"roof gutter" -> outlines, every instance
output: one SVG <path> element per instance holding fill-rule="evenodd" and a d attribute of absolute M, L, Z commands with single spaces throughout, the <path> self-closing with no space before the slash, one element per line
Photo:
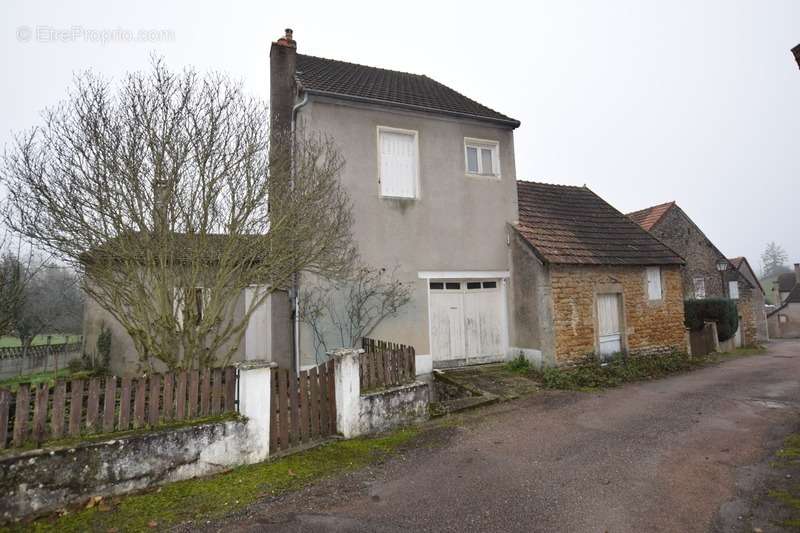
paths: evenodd
<path fill-rule="evenodd" d="M 332 97 L 333 98 L 352 101 L 356 102 L 367 103 L 392 107 L 429 112 L 461 118 L 465 118 L 507 126 L 515 129 L 522 125 L 520 121 L 513 119 L 502 119 L 472 114 L 446 110 L 425 106 L 399 103 L 373 98 L 356 96 L 335 92 L 306 89 L 304 93 L 315 95 Z"/>

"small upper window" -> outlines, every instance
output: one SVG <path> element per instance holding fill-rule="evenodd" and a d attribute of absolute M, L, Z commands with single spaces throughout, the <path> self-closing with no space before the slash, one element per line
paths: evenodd
<path fill-rule="evenodd" d="M 646 271 L 647 273 L 648 299 L 651 300 L 662 300 L 662 288 L 661 271 L 660 267 L 656 266 L 654 267 L 647 267 Z"/>
<path fill-rule="evenodd" d="M 500 177 L 499 154 L 499 143 L 496 141 L 465 138 L 465 157 L 466 173 L 474 175 Z"/>
<path fill-rule="evenodd" d="M 693 279 L 694 290 L 694 294 L 696 299 L 704 299 L 706 296 L 705 282 L 703 277 L 698 277 Z"/>
<path fill-rule="evenodd" d="M 739 299 L 739 289 L 738 282 L 736 281 L 729 281 L 729 298 L 734 300 Z"/>
<path fill-rule="evenodd" d="M 173 302 L 175 317 L 180 328 L 189 323 L 199 324 L 203 319 L 210 295 L 210 289 L 199 287 L 174 289 L 174 298 Z"/>
<path fill-rule="evenodd" d="M 417 133 L 413 131 L 401 130 L 379 127 L 378 131 L 379 143 L 378 149 L 379 159 L 379 176 L 381 196 L 397 198 L 415 198 L 419 195 L 417 189 L 418 179 L 418 164 Z"/>

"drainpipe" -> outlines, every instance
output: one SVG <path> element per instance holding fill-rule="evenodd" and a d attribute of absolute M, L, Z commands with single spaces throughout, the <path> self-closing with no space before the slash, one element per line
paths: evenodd
<path fill-rule="evenodd" d="M 299 272 L 294 272 L 292 276 L 292 288 L 294 317 L 293 324 L 293 340 L 295 371 L 297 376 L 299 376 L 300 370 L 300 335 L 299 312 Z M 296 131 L 296 116 L 299 109 L 307 104 L 308 100 L 308 93 L 304 92 L 302 100 L 293 106 L 291 116 L 291 135 L 290 170 L 291 184 L 293 189 L 294 181 L 295 166 L 294 155 L 294 150 Z"/>

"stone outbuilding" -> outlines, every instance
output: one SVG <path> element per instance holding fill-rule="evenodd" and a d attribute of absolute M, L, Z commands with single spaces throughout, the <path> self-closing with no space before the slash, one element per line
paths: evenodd
<path fill-rule="evenodd" d="M 728 297 L 735 300 L 741 317 L 740 331 L 742 335 L 739 340 L 740 344 L 753 344 L 753 338 L 757 342 L 763 342 L 769 340 L 765 296 L 765 292 L 754 271 L 745 257 L 737 257 L 729 259 L 732 270 L 727 274 L 728 282 Z"/>
<path fill-rule="evenodd" d="M 655 355 L 686 350 L 681 269 L 684 262 L 680 256 L 610 205 L 588 188 L 518 181 L 519 222 L 511 227 L 510 248 L 512 268 L 511 285 L 512 347 L 529 359 L 546 366 L 570 364 L 588 357 L 608 358 L 618 353 L 634 355 Z"/>
<path fill-rule="evenodd" d="M 736 301 L 741 326 L 735 336 L 735 346 L 745 346 L 767 341 L 768 335 L 764 303 L 764 292 L 748 262 L 742 257 L 729 260 L 682 209 L 673 201 L 627 214 L 630 218 L 686 260 L 682 273 L 685 299 L 728 298 Z M 719 271 L 719 266 L 725 267 L 723 271 Z"/>

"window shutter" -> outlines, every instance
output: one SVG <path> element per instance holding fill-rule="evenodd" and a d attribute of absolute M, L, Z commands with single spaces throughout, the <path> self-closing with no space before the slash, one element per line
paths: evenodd
<path fill-rule="evenodd" d="M 380 164 L 381 194 L 384 196 L 410 198 L 416 197 L 417 166 L 416 145 L 414 135 L 387 131 L 380 131 Z"/>
<path fill-rule="evenodd" d="M 695 297 L 697 299 L 704 299 L 706 295 L 705 290 L 705 284 L 703 278 L 694 278 L 693 283 L 694 281 Z"/>
<path fill-rule="evenodd" d="M 729 281 L 729 298 L 732 299 L 738 299 L 739 297 L 738 281 Z"/>
<path fill-rule="evenodd" d="M 178 327 L 182 329 L 183 325 L 184 307 L 184 292 L 179 288 L 173 288 L 173 306 L 174 314 Z"/>
<path fill-rule="evenodd" d="M 650 300 L 660 300 L 662 297 L 661 272 L 660 267 L 647 267 L 648 296 Z"/>

